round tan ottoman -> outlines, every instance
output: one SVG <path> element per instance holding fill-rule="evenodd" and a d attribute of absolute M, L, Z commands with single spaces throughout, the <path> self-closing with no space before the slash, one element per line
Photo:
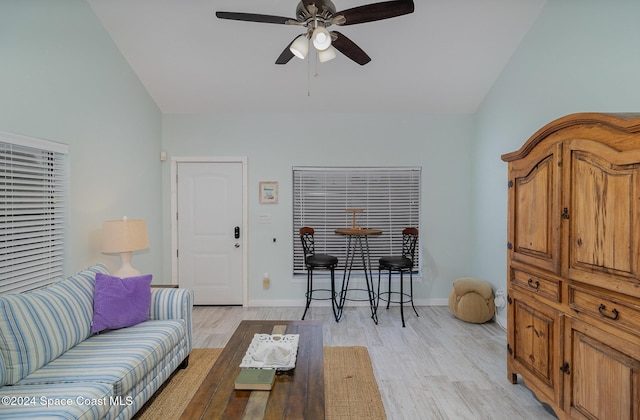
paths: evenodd
<path fill-rule="evenodd" d="M 490 283 L 480 280 L 466 277 L 455 280 L 449 296 L 449 307 L 454 316 L 461 320 L 472 323 L 483 323 L 492 319 L 495 313 L 494 297 Z"/>

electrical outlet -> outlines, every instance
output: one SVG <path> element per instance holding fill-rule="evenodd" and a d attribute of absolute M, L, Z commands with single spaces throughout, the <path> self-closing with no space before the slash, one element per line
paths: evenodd
<path fill-rule="evenodd" d="M 504 289 L 500 289 L 495 292 L 495 294 L 494 303 L 496 308 L 501 308 L 505 306 L 506 306 L 505 296 L 505 292 Z"/>

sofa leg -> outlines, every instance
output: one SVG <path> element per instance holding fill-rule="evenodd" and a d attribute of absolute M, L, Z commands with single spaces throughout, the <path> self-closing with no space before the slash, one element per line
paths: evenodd
<path fill-rule="evenodd" d="M 187 355 L 187 357 L 183 360 L 179 366 L 179 369 L 184 369 L 188 367 L 189 357 L 189 355 Z"/>

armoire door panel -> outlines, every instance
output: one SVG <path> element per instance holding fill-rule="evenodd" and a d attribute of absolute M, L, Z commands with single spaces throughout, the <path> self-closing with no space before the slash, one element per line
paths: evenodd
<path fill-rule="evenodd" d="M 557 310 L 538 301 L 536 297 L 529 296 L 510 289 L 508 297 L 508 332 L 507 336 L 508 350 L 507 368 L 510 379 L 513 383 L 517 383 L 517 374 L 521 375 L 527 387 L 533 391 L 538 399 L 553 405 L 562 405 L 562 378 L 558 363 L 561 358 L 563 319 Z"/>
<path fill-rule="evenodd" d="M 591 329 L 579 322 L 575 321 L 568 324 L 571 339 L 567 341 L 571 346 L 568 352 L 568 360 L 570 380 L 567 384 L 569 388 L 568 409 L 572 418 L 599 419 L 638 419 L 639 414 L 640 380 L 640 362 L 635 355 L 627 355 L 611 346 L 629 348 L 628 344 L 618 344 L 619 339 L 608 334 Z"/>
<path fill-rule="evenodd" d="M 589 142 L 573 141 L 566 150 L 569 155 L 570 205 L 567 241 L 569 277 L 592 284 L 600 273 L 610 275 L 619 282 L 628 282 L 631 288 L 637 288 L 638 264 L 638 242 L 640 238 L 639 219 L 637 214 L 640 209 L 638 202 L 640 198 L 640 167 L 637 162 L 626 162 L 614 164 L 598 153 L 612 150 L 595 147 Z M 619 285 L 611 284 L 611 288 L 617 289 Z"/>
<path fill-rule="evenodd" d="M 511 173 L 510 203 L 513 215 L 510 236 L 512 247 L 513 259 L 537 266 L 546 270 L 554 272 L 558 271 L 559 247 L 559 238 L 557 234 L 560 218 L 558 199 L 558 157 L 557 148 L 553 147 L 548 152 L 541 156 L 536 156 L 513 165 Z"/>
<path fill-rule="evenodd" d="M 514 354 L 515 360 L 528 367 L 541 380 L 547 385 L 553 387 L 552 356 L 555 343 L 554 338 L 554 329 L 555 317 L 529 305 L 518 300 L 515 301 L 514 328 L 515 333 Z"/>
<path fill-rule="evenodd" d="M 541 162 L 529 175 L 516 178 L 515 189 L 516 209 L 518 216 L 516 223 L 516 233 L 515 244 L 517 252 L 545 258 L 552 258 L 552 252 L 549 228 L 552 216 L 549 211 L 552 201 L 551 191 L 552 173 L 552 157 L 548 157 L 545 161 Z"/>
<path fill-rule="evenodd" d="M 585 266 L 591 269 L 618 271 L 622 273 L 633 274 L 633 218 L 632 213 L 635 170 L 616 170 L 605 167 L 606 163 L 586 153 L 576 152 L 572 156 L 572 173 L 574 190 L 573 201 L 573 220 L 571 232 L 572 240 L 572 266 Z"/>

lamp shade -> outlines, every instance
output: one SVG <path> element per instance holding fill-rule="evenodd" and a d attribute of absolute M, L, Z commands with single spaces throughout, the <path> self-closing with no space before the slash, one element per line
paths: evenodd
<path fill-rule="evenodd" d="M 318 57 L 320 62 L 323 63 L 331 60 L 335 58 L 336 56 L 336 49 L 332 46 L 330 46 L 330 47 L 324 50 L 318 51 Z"/>
<path fill-rule="evenodd" d="M 309 48 L 309 41 L 305 35 L 300 35 L 293 41 L 289 48 L 292 53 L 298 58 L 303 59 L 307 56 Z"/>
<path fill-rule="evenodd" d="M 103 229 L 102 253 L 117 253 L 130 252 L 145 249 L 149 247 L 149 243 L 146 225 L 145 221 L 141 219 L 130 219 L 125 218 L 118 220 L 109 220 L 104 222 Z"/>
<path fill-rule="evenodd" d="M 327 29 L 319 25 L 314 31 L 312 37 L 314 46 L 317 50 L 322 51 L 327 49 L 331 44 L 331 36 Z"/>

